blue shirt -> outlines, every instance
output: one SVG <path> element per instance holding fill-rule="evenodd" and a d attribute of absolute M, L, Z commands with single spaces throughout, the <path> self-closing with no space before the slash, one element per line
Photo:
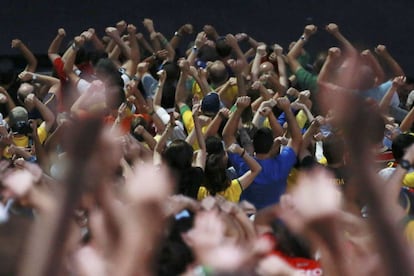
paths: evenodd
<path fill-rule="evenodd" d="M 261 209 L 265 207 L 279 202 L 280 196 L 285 193 L 287 184 L 287 178 L 292 168 L 296 162 L 296 155 L 292 148 L 288 147 L 285 147 L 280 154 L 272 158 L 264 159 L 259 159 L 255 158 L 257 162 L 261 165 L 262 170 L 249 187 L 243 191 L 240 200 L 246 200 L 253 204 L 257 209 Z M 228 153 L 230 161 L 234 167 L 239 177 L 249 170 L 249 168 L 245 161 L 237 154 Z"/>

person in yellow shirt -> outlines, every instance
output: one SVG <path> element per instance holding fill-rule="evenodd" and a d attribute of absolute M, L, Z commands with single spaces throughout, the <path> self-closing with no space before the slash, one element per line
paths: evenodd
<path fill-rule="evenodd" d="M 199 188 L 197 199 L 201 200 L 210 195 L 215 195 L 217 194 L 222 196 L 227 200 L 233 202 L 239 202 L 240 196 L 244 189 L 246 189 L 260 172 L 261 168 L 260 164 L 243 149 L 239 145 L 234 143 L 228 149 L 231 153 L 238 154 L 242 157 L 250 169 L 238 178 L 231 180 L 228 177 L 226 171 L 227 159 L 227 155 L 223 149 L 223 153 L 213 154 L 209 154 L 206 161 L 204 185 Z"/>

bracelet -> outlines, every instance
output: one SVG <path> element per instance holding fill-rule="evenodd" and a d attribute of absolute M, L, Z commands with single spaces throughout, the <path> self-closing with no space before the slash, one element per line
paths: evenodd
<path fill-rule="evenodd" d="M 193 53 L 194 52 L 198 52 L 198 50 L 197 46 L 194 45 L 192 48 Z"/>
<path fill-rule="evenodd" d="M 76 51 L 80 50 L 79 49 L 79 48 L 74 42 L 71 46 L 72 49 Z"/>
<path fill-rule="evenodd" d="M 174 36 L 181 37 L 183 36 L 177 31 L 174 33 Z"/>
<path fill-rule="evenodd" d="M 168 40 L 165 38 L 164 37 L 161 41 L 161 42 L 163 45 L 164 46 L 168 44 Z"/>
<path fill-rule="evenodd" d="M 32 81 L 35 81 L 37 79 L 37 75 L 33 73 L 32 74 Z"/>
<path fill-rule="evenodd" d="M 243 151 L 240 155 L 241 158 L 243 158 L 245 154 L 245 149 L 243 149 Z"/>
<path fill-rule="evenodd" d="M 302 39 L 305 43 L 307 41 L 305 36 L 303 34 L 300 38 L 301 41 Z"/>

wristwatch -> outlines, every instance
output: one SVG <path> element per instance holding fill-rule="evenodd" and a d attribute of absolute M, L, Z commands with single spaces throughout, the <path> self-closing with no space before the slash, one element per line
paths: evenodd
<path fill-rule="evenodd" d="M 408 171 L 409 170 L 413 167 L 412 166 L 410 162 L 408 160 L 402 159 L 399 163 L 399 164 L 401 167 L 402 168 Z"/>

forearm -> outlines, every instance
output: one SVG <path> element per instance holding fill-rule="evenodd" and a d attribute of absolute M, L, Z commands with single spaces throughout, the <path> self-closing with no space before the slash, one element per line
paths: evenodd
<path fill-rule="evenodd" d="M 146 39 L 142 36 L 137 36 L 139 44 L 147 51 L 150 53 L 154 53 L 154 50 Z"/>
<path fill-rule="evenodd" d="M 97 51 L 101 52 L 105 52 L 105 46 L 102 42 L 100 38 L 98 37 L 96 33 L 94 33 L 91 38 L 91 41 L 93 45 L 96 50 Z"/>
<path fill-rule="evenodd" d="M 35 72 L 37 67 L 37 59 L 27 46 L 22 42 L 19 48 L 20 51 L 24 57 L 28 64 L 27 65 L 25 69 L 25 71 L 31 72 Z"/>
<path fill-rule="evenodd" d="M 175 51 L 173 47 L 172 48 L 169 42 L 162 33 L 158 33 L 157 35 L 160 42 L 163 47 L 167 50 L 168 54 L 168 59 L 169 61 L 173 61 L 175 56 Z"/>
<path fill-rule="evenodd" d="M 285 110 L 285 114 L 288 125 L 288 129 L 291 136 L 292 142 L 293 145 L 294 143 L 297 150 L 298 152 L 299 148 L 299 147 L 302 141 L 302 136 L 301 131 L 297 123 L 296 119 L 294 115 L 290 109 L 287 110 Z"/>
<path fill-rule="evenodd" d="M 206 132 L 204 136 L 206 137 L 213 136 L 217 135 L 217 134 L 224 119 L 223 116 L 225 115 L 220 114 L 220 111 L 214 118 L 208 126 Z"/>
<path fill-rule="evenodd" d="M 245 96 L 247 95 L 246 86 L 243 75 L 241 73 L 236 75 L 238 90 L 238 96 Z"/>
<path fill-rule="evenodd" d="M 239 121 L 243 110 L 239 108 L 237 108 L 232 114 L 226 124 L 223 130 L 223 139 L 227 148 L 229 146 L 236 141 L 235 134 L 237 130 Z"/>
<path fill-rule="evenodd" d="M 288 53 L 287 56 L 288 58 L 292 59 L 297 60 L 300 55 L 301 55 L 306 38 L 304 34 L 296 41 L 296 43 L 295 44 Z"/>
<path fill-rule="evenodd" d="M 58 33 L 51 43 L 48 49 L 48 52 L 49 58 L 54 54 L 58 54 L 59 49 L 64 37 Z"/>
<path fill-rule="evenodd" d="M 381 100 L 381 101 L 379 105 L 380 111 L 384 114 L 386 114 L 391 103 L 392 97 L 393 97 L 395 92 L 396 92 L 396 88 L 393 86 L 391 86 L 388 90 L 384 96 Z"/>
<path fill-rule="evenodd" d="M 357 51 L 350 41 L 339 32 L 338 32 L 333 35 L 333 36 L 337 39 L 344 49 L 348 54 L 356 54 L 357 52 Z"/>
<path fill-rule="evenodd" d="M 35 98 L 35 106 L 40 113 L 42 117 L 45 122 L 46 126 L 46 130 L 49 131 L 54 123 L 55 121 L 55 117 L 53 113 L 47 106 L 42 103 L 39 99 Z"/>
<path fill-rule="evenodd" d="M 252 81 L 256 81 L 258 78 L 259 74 L 259 70 L 261 62 L 261 60 L 262 56 L 259 54 L 257 52 L 253 61 L 251 69 Z"/>
<path fill-rule="evenodd" d="M 288 82 L 286 70 L 286 65 L 283 59 L 283 57 L 278 55 L 277 58 L 278 69 L 279 75 L 279 81 L 281 85 L 285 88 L 285 91 L 288 87 Z"/>
<path fill-rule="evenodd" d="M 168 124 L 160 138 L 158 142 L 157 142 L 155 147 L 154 150 L 155 151 L 160 154 L 164 151 L 166 144 L 166 143 L 172 132 L 173 128 L 170 124 Z"/>
<path fill-rule="evenodd" d="M 161 104 L 163 92 L 164 82 L 159 82 L 156 89 L 157 89 L 155 94 L 154 96 L 153 105 L 155 110 L 159 107 L 161 107 Z"/>
<path fill-rule="evenodd" d="M 157 142 L 154 138 L 149 132 L 144 129 L 143 134 L 142 132 L 142 136 L 145 142 L 151 150 L 154 150 L 156 146 Z"/>
<path fill-rule="evenodd" d="M 400 125 L 400 129 L 403 133 L 410 130 L 414 122 L 414 108 L 412 108 L 403 120 Z"/>
<path fill-rule="evenodd" d="M 392 72 L 394 77 L 400 76 L 404 76 L 405 75 L 404 71 L 398 62 L 387 52 L 386 52 L 381 56 L 390 68 Z"/>
<path fill-rule="evenodd" d="M 200 123 L 198 116 L 197 116 L 193 114 L 194 127 L 197 141 L 198 145 L 200 149 L 201 150 L 205 152 L 206 150 L 206 146 L 204 137 L 202 131 Z"/>
<path fill-rule="evenodd" d="M 49 86 L 52 86 L 60 83 L 59 79 L 49 76 L 41 74 L 35 73 L 31 73 L 32 76 L 32 80 L 39 83 Z"/>
<path fill-rule="evenodd" d="M 283 136 L 284 131 L 282 127 L 277 120 L 273 112 L 270 112 L 269 116 L 268 117 L 269 123 L 272 130 L 273 136 L 275 138 L 281 136 Z"/>
<path fill-rule="evenodd" d="M 118 36 L 115 36 L 112 38 L 115 43 L 120 49 L 123 54 L 129 59 L 131 58 L 131 50 L 123 40 Z"/>
<path fill-rule="evenodd" d="M 186 102 L 186 91 L 185 82 L 188 76 L 188 74 L 182 71 L 180 75 L 180 77 L 177 84 L 175 99 L 175 102 L 179 107 Z"/>
<path fill-rule="evenodd" d="M 385 73 L 383 69 L 376 58 L 371 54 L 369 54 L 367 58 L 368 58 L 368 62 L 375 75 L 376 79 L 376 81 L 375 85 L 377 86 L 381 84 L 385 81 Z"/>

